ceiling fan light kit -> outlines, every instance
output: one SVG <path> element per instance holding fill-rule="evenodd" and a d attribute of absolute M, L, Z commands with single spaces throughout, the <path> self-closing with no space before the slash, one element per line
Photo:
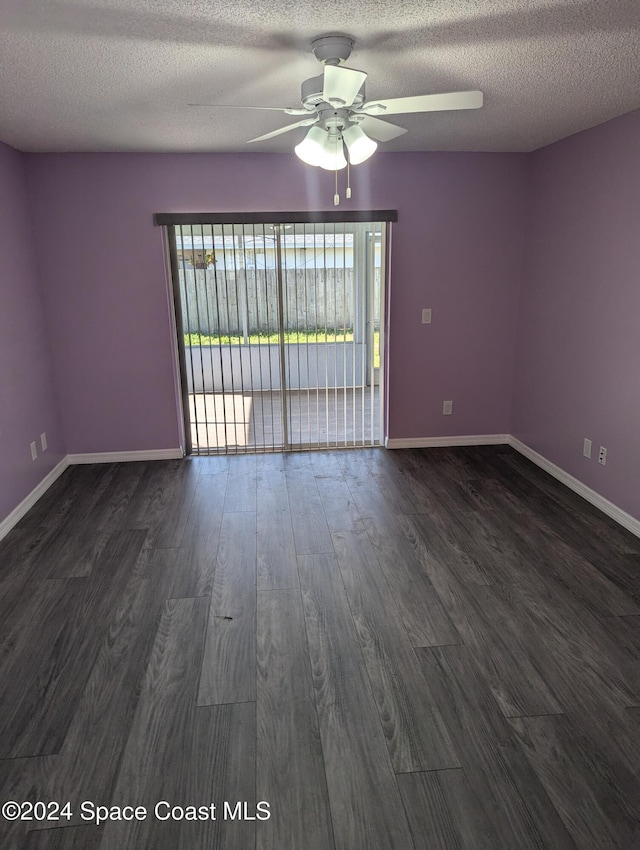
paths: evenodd
<path fill-rule="evenodd" d="M 342 136 L 348 150 L 350 164 L 355 165 L 360 164 L 372 156 L 378 147 L 377 142 L 367 136 L 358 124 L 353 123 L 343 131 Z"/>
<path fill-rule="evenodd" d="M 326 130 L 317 125 L 313 125 L 308 131 L 303 141 L 293 148 L 297 156 L 305 163 L 314 166 L 319 166 L 322 160 L 327 136 Z"/>
<path fill-rule="evenodd" d="M 319 163 L 320 167 L 326 170 L 335 171 L 341 170 L 347 166 L 347 160 L 344 154 L 343 145 L 341 136 L 337 136 L 327 135 L 327 139 L 325 145 L 321 162 Z"/>

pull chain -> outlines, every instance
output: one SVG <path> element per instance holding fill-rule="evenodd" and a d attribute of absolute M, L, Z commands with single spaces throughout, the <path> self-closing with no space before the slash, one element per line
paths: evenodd
<path fill-rule="evenodd" d="M 340 200 L 338 192 L 338 171 L 336 168 L 335 173 L 335 178 L 334 201 L 334 205 L 339 205 Z"/>
<path fill-rule="evenodd" d="M 346 198 L 349 199 L 351 198 L 350 174 L 350 160 L 348 157 L 347 162 L 347 179 Z"/>

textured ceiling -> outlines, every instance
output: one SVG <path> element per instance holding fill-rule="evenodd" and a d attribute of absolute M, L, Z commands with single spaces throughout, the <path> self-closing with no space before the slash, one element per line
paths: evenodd
<path fill-rule="evenodd" d="M 275 112 L 187 107 L 188 102 L 281 106 L 299 106 L 300 83 L 323 70 L 308 48 L 311 38 L 339 31 L 357 39 L 348 66 L 366 70 L 368 99 L 473 89 L 483 90 L 486 104 L 479 110 L 393 117 L 410 132 L 382 146 L 386 150 L 442 150 L 529 151 L 640 106 L 640 0 L 343 0 L 281 0 L 277 3 L 235 0 L 220 3 L 197 0 L 0 0 L 0 139 L 24 151 L 289 151 L 302 136 L 302 130 L 247 147 L 246 140 L 298 119 Z"/>

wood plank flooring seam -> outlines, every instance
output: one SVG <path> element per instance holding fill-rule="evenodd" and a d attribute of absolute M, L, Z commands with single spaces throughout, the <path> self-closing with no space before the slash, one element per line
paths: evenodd
<path fill-rule="evenodd" d="M 393 513 L 392 518 L 377 515 L 372 518 L 364 518 L 363 525 L 392 595 L 400 606 L 403 622 L 409 641 L 414 648 L 418 646 L 446 645 L 459 642 L 462 637 L 445 608 L 441 597 L 401 525 L 401 515 Z"/>
<path fill-rule="evenodd" d="M 538 713 L 518 714 L 511 714 L 505 718 L 508 720 L 515 719 L 523 719 L 545 717 L 556 717 L 568 714 L 568 711 L 564 710 L 565 711 L 549 712 Z"/>
<path fill-rule="evenodd" d="M 425 760 L 444 761 L 448 767 L 459 767 L 459 761 L 449 740 L 441 717 L 431 704 L 426 708 L 427 700 L 417 697 L 420 685 L 426 685 L 422 678 L 419 662 L 401 623 L 401 618 L 383 572 L 379 567 L 379 576 L 371 572 L 368 583 L 358 566 L 362 567 L 362 547 L 365 542 L 370 550 L 366 555 L 366 564 L 378 562 L 365 529 L 360 532 L 340 532 L 332 535 L 345 599 L 364 658 L 365 670 L 378 712 L 379 719 L 395 769 L 398 762 L 403 763 L 410 760 L 426 768 Z M 377 618 L 378 600 L 385 607 L 385 599 L 390 600 L 381 618 Z M 357 601 L 361 603 L 361 609 L 357 612 L 354 607 Z M 348 563 L 351 559 L 354 565 L 349 574 Z M 351 586 L 346 586 L 349 575 L 352 579 Z M 356 547 L 355 551 L 349 551 L 349 545 Z"/>
<path fill-rule="evenodd" d="M 284 468 L 272 469 L 264 464 L 259 467 L 257 478 L 257 498 L 256 527 L 257 559 L 256 584 L 258 591 L 265 589 L 283 589 L 300 586 L 296 556 L 294 527 L 286 476 Z"/>
<path fill-rule="evenodd" d="M 431 768 L 422 768 L 415 770 L 398 770 L 394 771 L 395 777 L 409 776 L 419 774 L 445 774 L 454 771 L 460 771 L 464 770 L 464 765 L 460 765 L 455 767 Z"/>
<path fill-rule="evenodd" d="M 309 673 L 312 679 L 312 663 L 309 632 L 307 619 L 304 615 L 304 603 L 302 583 L 300 583 L 298 589 L 298 593 L 302 614 L 302 621 L 305 635 L 306 653 L 306 657 L 309 664 Z M 312 681 L 311 693 L 311 697 L 318 729 L 320 728 L 320 722 L 316 693 Z M 325 786 L 328 782 L 326 772 L 326 763 L 323 759 L 323 767 L 325 778 Z M 296 558 L 297 569 L 299 573 L 299 566 Z"/>
<path fill-rule="evenodd" d="M 297 500 L 292 507 L 290 485 L 287 481 L 287 491 L 294 536 L 294 545 L 296 557 L 303 557 L 310 554 L 333 554 L 334 550 L 326 515 L 315 478 L 311 471 L 310 480 L 306 482 L 306 486 L 311 490 L 315 489 L 315 493 L 311 493 L 311 504 L 307 508 L 316 508 L 318 527 L 313 528 L 314 510 L 299 512 L 300 504 Z M 317 533 L 321 542 L 317 546 L 317 540 L 312 540 Z M 313 543 L 304 543 L 305 537 Z M 288 478 L 294 478 L 296 473 L 292 473 Z M 296 525 L 296 518 L 300 521 Z"/>
<path fill-rule="evenodd" d="M 211 594 L 203 593 L 204 594 L 190 595 L 178 595 L 172 594 L 166 597 L 167 601 L 172 600 L 184 599 L 188 599 L 211 598 Z M 155 550 L 158 551 L 167 551 L 165 550 Z"/>
<path fill-rule="evenodd" d="M 636 779 L 624 766 L 612 764 L 597 748 L 587 751 L 585 736 L 569 715 L 562 715 L 555 724 L 554 718 L 542 719 L 540 724 L 536 723 L 537 718 L 516 718 L 507 720 L 517 737 L 519 746 L 568 830 L 580 847 L 605 847 L 620 850 L 631 850 L 630 839 L 634 824 L 638 824 L 637 802 L 640 788 Z M 566 770 L 573 765 L 576 782 L 567 783 Z M 615 781 L 617 772 L 623 775 L 621 783 Z"/>
<path fill-rule="evenodd" d="M 256 686 L 256 667 L 257 645 L 256 641 L 257 565 L 256 539 L 257 519 L 256 512 L 233 512 L 223 514 L 213 587 L 208 614 L 204 657 L 200 676 L 198 705 L 212 705 L 254 700 Z"/>
<path fill-rule="evenodd" d="M 481 788 L 482 805 L 501 839 L 501 846 L 546 850 L 547 846 L 574 850 L 574 845 L 553 803 L 518 743 L 509 720 L 504 717 L 482 671 L 469 651 L 459 647 L 444 649 L 433 647 L 419 652 L 424 668 L 445 716 L 449 721 L 454 742 L 463 750 L 463 766 Z"/>
<path fill-rule="evenodd" d="M 353 621 L 344 596 L 336 585 L 338 580 L 342 586 L 336 555 L 319 554 L 300 556 L 301 582 L 305 617 L 309 639 L 309 652 L 334 832 L 339 850 L 369 850 L 375 840 L 390 850 L 409 850 L 413 845 L 403 812 L 399 788 L 392 766 Z M 359 758 L 350 762 L 344 761 L 344 751 L 347 741 L 358 750 Z M 356 700 L 354 691 L 359 680 L 365 692 Z M 360 717 L 354 719 L 357 704 Z M 342 652 L 352 646 L 354 653 Z M 315 634 L 310 634 L 312 623 Z"/>
<path fill-rule="evenodd" d="M 31 641 L 24 651 L 32 654 L 27 666 L 28 676 L 22 669 L 19 679 L 23 690 L 13 689 L 13 710 L 6 710 L 3 747 L 15 755 L 36 755 L 44 752 L 30 752 L 34 748 L 42 747 L 53 753 L 57 752 L 67 732 L 73 716 L 72 707 L 76 707 L 98 657 L 102 640 L 109 632 L 111 607 L 118 598 L 118 584 L 135 564 L 143 551 L 146 535 L 143 531 L 116 531 L 111 537 L 112 547 L 102 553 L 100 560 L 101 569 L 95 580 L 74 578 L 64 580 L 68 588 L 46 614 L 29 623 L 22 636 L 23 641 Z M 5 675 L 17 660 L 9 658 Z M 74 594 L 71 590 L 72 586 L 80 589 Z"/>
<path fill-rule="evenodd" d="M 322 745 L 317 704 L 312 674 L 309 641 L 301 588 L 299 584 L 293 588 L 258 593 L 258 661 L 257 665 L 256 710 L 258 716 L 256 753 L 265 757 L 257 766 L 256 780 L 260 779 L 260 792 L 265 786 L 276 791 L 276 800 L 283 800 L 293 809 L 282 825 L 276 822 L 257 833 L 257 850 L 278 850 L 282 847 L 297 847 L 302 845 L 312 850 L 335 850 L 334 824 L 329 803 L 327 770 Z M 286 668 L 279 667 L 276 660 L 275 681 L 269 681 L 269 672 L 274 669 L 269 654 L 274 645 L 286 638 L 288 643 Z M 286 609 L 294 616 L 283 617 L 283 603 L 288 596 L 291 600 Z M 289 781 L 277 791 L 282 779 L 281 770 Z M 269 708 L 277 715 L 269 720 Z M 274 817 L 278 818 L 278 805 L 276 801 Z M 280 615 L 274 619 L 274 609 Z M 298 606 L 292 604 L 295 597 Z"/>

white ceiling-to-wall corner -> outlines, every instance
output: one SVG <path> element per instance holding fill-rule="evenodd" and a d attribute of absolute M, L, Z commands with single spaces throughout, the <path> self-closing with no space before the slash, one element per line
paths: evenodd
<path fill-rule="evenodd" d="M 347 65 L 367 71 L 368 99 L 471 89 L 482 89 L 486 103 L 481 110 L 394 116 L 410 132 L 380 147 L 386 150 L 530 151 L 640 106 L 640 2 L 636 0 L 462 0 L 376 0 L 330 3 L 319 0 L 257 4 L 252 0 L 232 0 L 224 4 L 192 0 L 2 0 L 0 7 L 0 139 L 24 151 L 290 151 L 304 133 L 299 130 L 247 148 L 246 140 L 296 120 L 275 112 L 188 107 L 189 101 L 243 105 L 298 106 L 301 81 L 323 70 L 308 48 L 312 38 L 335 31 L 353 35 L 356 45 Z"/>

